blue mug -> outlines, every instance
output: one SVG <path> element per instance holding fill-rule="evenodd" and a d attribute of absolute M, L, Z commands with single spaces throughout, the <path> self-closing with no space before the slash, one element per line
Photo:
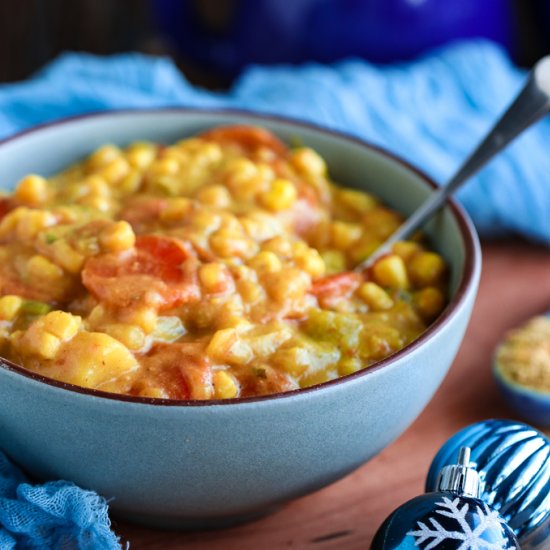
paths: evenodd
<path fill-rule="evenodd" d="M 348 57 L 359 56 L 374 62 L 383 63 L 412 58 L 432 48 L 454 40 L 476 37 L 490 38 L 513 50 L 514 27 L 511 0 L 392 0 L 293 0 L 289 2 L 278 0 L 152 0 L 152 7 L 159 29 L 173 44 L 183 58 L 197 63 L 204 69 L 214 70 L 227 76 L 233 76 L 248 64 L 297 63 L 310 60 L 329 62 Z"/>

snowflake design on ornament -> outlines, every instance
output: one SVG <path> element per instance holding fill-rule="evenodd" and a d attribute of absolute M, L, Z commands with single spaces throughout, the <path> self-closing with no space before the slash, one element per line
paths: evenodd
<path fill-rule="evenodd" d="M 430 525 L 420 521 L 417 522 L 417 529 L 406 534 L 415 537 L 415 546 L 425 545 L 421 550 L 430 550 L 447 541 L 463 541 L 457 550 L 515 550 L 515 546 L 502 547 L 500 543 L 490 542 L 481 537 L 489 530 L 501 530 L 503 521 L 497 512 L 492 510 L 484 503 L 475 506 L 475 514 L 479 520 L 474 527 L 465 519 L 470 510 L 468 502 L 459 508 L 460 498 L 452 500 L 444 496 L 442 502 L 437 503 L 438 508 L 435 513 L 455 521 L 457 525 L 457 530 L 449 531 L 434 518 L 429 518 Z"/>

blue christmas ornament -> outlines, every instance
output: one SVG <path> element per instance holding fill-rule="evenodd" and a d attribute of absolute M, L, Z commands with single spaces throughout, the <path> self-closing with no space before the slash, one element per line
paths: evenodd
<path fill-rule="evenodd" d="M 459 449 L 464 446 L 472 448 L 470 466 L 477 469 L 481 482 L 480 498 L 489 507 L 498 512 L 512 529 L 517 537 L 523 550 L 550 550 L 550 440 L 543 434 L 528 425 L 508 420 L 487 420 L 467 427 L 457 433 L 445 443 L 436 456 L 430 468 L 426 485 L 426 491 L 434 491 L 437 486 L 437 477 L 442 468 L 453 463 Z"/>
<path fill-rule="evenodd" d="M 440 472 L 433 492 L 415 498 L 400 507 L 385 521 L 376 534 L 371 545 L 371 550 L 513 550 L 521 549 L 513 532 L 500 515 L 479 499 L 480 489 L 480 478 L 475 469 L 470 467 L 470 449 L 464 446 L 460 451 L 458 463 L 443 467 Z"/>

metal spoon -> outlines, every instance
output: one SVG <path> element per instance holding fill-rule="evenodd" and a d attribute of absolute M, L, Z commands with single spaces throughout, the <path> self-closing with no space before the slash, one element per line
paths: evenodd
<path fill-rule="evenodd" d="M 490 160 L 526 129 L 539 120 L 550 111 L 550 56 L 546 56 L 537 62 L 529 74 L 525 85 L 507 110 L 473 152 L 465 161 L 445 187 L 441 187 L 426 200 L 399 228 L 366 259 L 356 267 L 354 271 L 361 272 L 372 265 L 377 259 L 391 251 L 392 246 L 397 242 L 405 239 L 409 236 L 443 206 L 447 198 L 451 195 Z"/>

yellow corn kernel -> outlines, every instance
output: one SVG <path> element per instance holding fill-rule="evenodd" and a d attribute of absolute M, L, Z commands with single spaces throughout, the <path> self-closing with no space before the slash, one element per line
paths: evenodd
<path fill-rule="evenodd" d="M 432 287 L 427 287 L 415 293 L 413 300 L 413 304 L 420 315 L 425 319 L 429 321 L 433 319 L 443 310 L 445 303 L 445 299 L 443 293 L 438 288 Z"/>
<path fill-rule="evenodd" d="M 24 355 L 35 355 L 43 359 L 53 359 L 57 354 L 61 345 L 60 339 L 48 332 L 43 331 L 40 327 L 33 328 L 32 324 L 26 333 L 17 332 L 12 334 L 12 343 L 18 352 Z"/>
<path fill-rule="evenodd" d="M 228 399 L 236 397 L 239 392 L 239 388 L 235 379 L 233 376 L 225 371 L 215 371 L 213 375 L 213 382 L 215 397 L 219 399 Z"/>
<path fill-rule="evenodd" d="M 413 255 L 422 250 L 422 246 L 417 243 L 410 241 L 399 241 L 392 246 L 392 252 L 396 254 L 402 258 L 406 263 L 411 259 Z"/>
<path fill-rule="evenodd" d="M 120 157 L 122 153 L 120 149 L 113 145 L 108 144 L 103 146 L 98 149 L 87 159 L 86 164 L 86 168 L 88 172 L 94 171 L 104 166 L 108 163 Z"/>
<path fill-rule="evenodd" d="M 129 173 L 130 169 L 129 165 L 125 158 L 119 157 L 109 162 L 102 166 L 98 173 L 108 184 L 115 184 L 121 180 Z"/>
<path fill-rule="evenodd" d="M 445 262 L 441 256 L 432 252 L 420 252 L 412 257 L 408 265 L 409 274 L 414 284 L 419 287 L 434 285 L 442 281 L 445 270 Z"/>
<path fill-rule="evenodd" d="M 340 376 L 344 376 L 355 373 L 361 369 L 363 365 L 360 359 L 354 357 L 352 358 L 343 359 L 338 365 L 338 372 Z"/>
<path fill-rule="evenodd" d="M 325 264 L 327 273 L 330 274 L 338 273 L 344 271 L 346 268 L 346 259 L 343 253 L 339 251 L 335 250 L 326 250 L 321 252 L 321 256 Z"/>
<path fill-rule="evenodd" d="M 192 207 L 192 202 L 189 198 L 179 197 L 178 198 L 170 199 L 167 206 L 160 214 L 160 219 L 165 222 L 174 222 L 183 220 L 191 211 Z"/>
<path fill-rule="evenodd" d="M 133 247 L 135 243 L 135 234 L 130 224 L 125 221 L 120 221 L 106 227 L 100 232 L 99 239 L 99 243 L 104 251 L 109 252 L 117 252 L 129 249 Z"/>
<path fill-rule="evenodd" d="M 303 253 L 309 250 L 310 248 L 308 244 L 304 241 L 303 240 L 299 240 L 292 243 L 292 248 L 294 255 L 298 255 Z"/>
<path fill-rule="evenodd" d="M 221 306 L 218 310 L 212 322 L 219 328 L 226 328 L 226 324 L 230 318 L 231 319 L 230 326 L 235 326 L 234 323 L 237 318 L 242 318 L 244 313 L 244 306 L 240 295 L 236 294 L 232 294 L 229 298 L 225 298 Z"/>
<path fill-rule="evenodd" d="M 238 174 L 230 177 L 227 181 L 227 187 L 231 193 L 232 197 L 240 201 L 250 201 L 269 188 L 269 181 L 263 178 L 261 174 L 255 166 L 255 175 L 249 178 L 247 174 Z"/>
<path fill-rule="evenodd" d="M 82 318 L 60 310 L 56 310 L 48 313 L 40 319 L 44 330 L 49 333 L 52 334 L 60 340 L 64 341 L 69 340 L 74 337 L 79 330 L 82 324 Z"/>
<path fill-rule="evenodd" d="M 351 189 L 337 189 L 336 194 L 338 200 L 348 208 L 358 213 L 365 213 L 374 208 L 378 205 L 378 201 L 371 195 L 362 191 Z"/>
<path fill-rule="evenodd" d="M 311 277 L 301 269 L 289 268 L 284 270 L 284 276 L 282 277 L 277 273 L 270 274 L 266 281 L 266 290 L 273 299 L 279 302 L 283 302 L 287 300 L 298 300 L 304 297 L 305 294 L 311 285 Z"/>
<path fill-rule="evenodd" d="M 396 255 L 392 254 L 387 256 L 386 256 L 376 262 L 373 267 L 373 274 L 376 281 L 379 284 L 384 287 L 399 288 L 403 289 L 408 288 L 409 284 L 406 268 L 402 258 Z"/>
<path fill-rule="evenodd" d="M 274 253 L 281 258 L 290 258 L 293 252 L 292 244 L 287 238 L 280 236 L 276 236 L 262 243 L 262 250 L 269 251 Z"/>
<path fill-rule="evenodd" d="M 0 236 L 4 237 L 13 231 L 15 231 L 20 220 L 30 210 L 25 207 L 18 207 L 5 215 L 0 222 Z"/>
<path fill-rule="evenodd" d="M 383 288 L 372 282 L 366 282 L 359 287 L 357 291 L 358 296 L 372 309 L 376 311 L 381 311 L 389 309 L 393 307 L 394 303 L 391 297 L 385 292 Z"/>
<path fill-rule="evenodd" d="M 280 271 L 282 268 L 282 263 L 278 256 L 272 252 L 266 251 L 261 251 L 248 262 L 249 267 L 254 269 L 259 272 L 266 273 L 272 273 Z"/>
<path fill-rule="evenodd" d="M 240 258 L 248 258 L 254 255 L 258 249 L 257 244 L 250 239 L 239 233 L 224 229 L 221 229 L 212 234 L 209 240 L 210 246 L 212 248 L 213 252 L 223 258 L 239 257 Z"/>
<path fill-rule="evenodd" d="M 312 278 L 323 276 L 326 270 L 325 262 L 317 250 L 309 247 L 307 250 L 296 255 L 295 260 L 296 265 L 311 275 Z"/>
<path fill-rule="evenodd" d="M 256 164 L 257 170 L 257 177 L 265 183 L 269 183 L 273 181 L 275 177 L 275 173 L 272 167 L 268 164 L 264 162 L 260 162 Z"/>
<path fill-rule="evenodd" d="M 100 303 L 92 309 L 88 316 L 86 320 L 87 329 L 94 328 L 94 329 L 100 326 L 103 322 L 105 318 L 107 313 L 104 307 Z"/>
<path fill-rule="evenodd" d="M 136 142 L 128 147 L 126 154 L 126 158 L 131 166 L 139 170 L 145 170 L 153 161 L 157 157 L 158 147 L 152 143 L 140 142 Z"/>
<path fill-rule="evenodd" d="M 256 303 L 265 296 L 265 294 L 262 287 L 258 284 L 256 282 L 244 280 L 238 282 L 238 290 L 243 300 L 247 303 Z"/>
<path fill-rule="evenodd" d="M 145 308 L 140 308 L 125 310 L 120 314 L 120 320 L 125 323 L 139 326 L 147 335 L 153 332 L 157 326 L 158 316 L 155 310 L 144 307 Z"/>
<path fill-rule="evenodd" d="M 210 185 L 201 189 L 197 195 L 197 198 L 201 203 L 221 209 L 230 207 L 231 201 L 231 196 L 227 188 L 221 185 Z"/>
<path fill-rule="evenodd" d="M 227 269 L 223 264 L 214 262 L 212 263 L 208 263 L 201 266 L 199 272 L 199 280 L 207 292 L 220 292 L 226 288 L 228 281 L 228 276 Z"/>
<path fill-rule="evenodd" d="M 195 161 L 201 163 L 207 163 L 209 164 L 218 162 L 222 159 L 223 155 L 222 149 L 218 143 L 210 142 L 204 142 L 198 149 L 195 157 Z"/>
<path fill-rule="evenodd" d="M 55 217 L 51 212 L 40 210 L 29 210 L 25 209 L 18 218 L 15 229 L 18 239 L 23 240 L 28 240 L 33 239 L 45 228 L 53 226 L 57 222 Z"/>
<path fill-rule="evenodd" d="M 46 282 L 56 282 L 63 278 L 64 274 L 63 270 L 57 265 L 53 263 L 42 255 L 33 255 L 26 263 L 24 273 L 24 278 L 29 280 L 38 282 L 42 281 Z"/>
<path fill-rule="evenodd" d="M 244 184 L 251 180 L 257 176 L 257 167 L 253 162 L 245 158 L 239 158 L 231 161 L 227 167 L 227 172 L 228 184 L 230 185 L 231 189 L 238 188 L 240 184 Z"/>
<path fill-rule="evenodd" d="M 179 164 L 181 168 L 189 163 L 190 158 L 190 154 L 186 151 L 174 146 L 166 148 L 159 153 L 159 160 L 168 159 L 173 159 Z"/>
<path fill-rule="evenodd" d="M 174 147 L 177 147 L 183 150 L 183 151 L 194 152 L 198 151 L 204 144 L 205 142 L 203 139 L 196 137 L 192 138 L 188 138 L 181 140 L 176 143 Z"/>
<path fill-rule="evenodd" d="M 100 212 L 109 212 L 113 206 L 113 204 L 111 200 L 107 198 L 98 196 L 88 196 L 80 200 L 79 204 L 92 208 Z"/>
<path fill-rule="evenodd" d="M 355 224 L 336 221 L 331 224 L 331 240 L 334 247 L 341 250 L 346 250 L 355 244 L 360 238 L 363 230 L 359 224 Z"/>
<path fill-rule="evenodd" d="M 269 190 L 261 194 L 259 198 L 262 205 L 268 209 L 275 212 L 281 211 L 289 208 L 295 203 L 297 196 L 297 192 L 295 186 L 291 181 L 282 178 L 278 178 L 273 181 Z"/>
<path fill-rule="evenodd" d="M 192 217 L 191 222 L 192 227 L 198 230 L 203 234 L 206 235 L 214 231 L 219 228 L 222 222 L 220 215 L 210 211 L 206 210 L 201 210 L 194 212 Z"/>
<path fill-rule="evenodd" d="M 129 195 L 135 193 L 141 186 L 143 178 L 142 174 L 139 170 L 135 169 L 131 169 L 126 176 L 123 177 L 116 185 L 116 190 L 124 195 Z"/>
<path fill-rule="evenodd" d="M 171 157 L 166 157 L 155 160 L 150 166 L 148 171 L 156 176 L 173 176 L 177 174 L 180 169 L 180 164 L 175 158 Z"/>
<path fill-rule="evenodd" d="M 18 183 L 14 193 L 17 200 L 25 204 L 32 206 L 36 206 L 42 204 L 47 201 L 50 192 L 48 183 L 46 179 L 37 175 L 29 175 L 25 177 Z"/>
<path fill-rule="evenodd" d="M 51 253 L 56 264 L 60 266 L 67 271 L 74 274 L 78 273 L 81 271 L 84 260 L 84 255 L 76 251 L 63 239 L 58 239 L 51 244 Z"/>
<path fill-rule="evenodd" d="M 7 321 L 11 321 L 15 318 L 19 311 L 23 302 L 22 298 L 18 296 L 12 295 L 8 295 L 0 297 L 0 320 Z"/>
<path fill-rule="evenodd" d="M 133 351 L 137 351 L 142 349 L 145 346 L 146 340 L 145 334 L 141 328 L 136 326 L 125 324 L 116 323 L 107 325 L 102 328 L 102 331 L 114 338 L 123 344 L 129 349 Z"/>
<path fill-rule="evenodd" d="M 396 212 L 384 207 L 377 207 L 365 213 L 362 219 L 363 224 L 367 231 L 370 232 L 378 238 L 384 240 L 396 230 L 402 224 L 402 216 Z"/>
<path fill-rule="evenodd" d="M 305 388 L 309 387 L 326 382 L 336 377 L 331 370 L 327 369 L 323 369 L 319 370 L 314 370 L 310 372 L 304 374 L 300 381 L 300 387 Z"/>
<path fill-rule="evenodd" d="M 327 169 L 326 164 L 322 157 L 311 148 L 304 147 L 293 150 L 291 156 L 291 163 L 298 171 L 319 176 L 325 176 Z"/>
<path fill-rule="evenodd" d="M 21 344 L 30 354 L 39 356 L 45 359 L 53 359 L 57 354 L 61 345 L 61 340 L 49 332 L 38 331 L 31 336 L 30 330 L 25 336 L 30 336 L 27 338 L 23 337 Z M 27 340 L 26 344 L 23 344 L 23 340 Z"/>
<path fill-rule="evenodd" d="M 148 176 L 147 183 L 149 189 L 156 193 L 161 193 L 168 196 L 174 197 L 183 194 L 182 183 L 182 179 L 176 175 L 172 176 L 162 175 L 152 175 Z"/>
<path fill-rule="evenodd" d="M 246 364 L 252 359 L 253 355 L 252 350 L 248 344 L 240 338 L 239 334 L 236 328 L 226 328 L 221 330 L 216 331 L 207 347 L 206 351 L 207 355 L 216 361 L 224 363 L 230 362 L 240 364 Z"/>
<path fill-rule="evenodd" d="M 87 191 L 86 195 L 87 194 L 99 197 L 108 197 L 111 195 L 111 191 L 109 185 L 105 179 L 97 174 L 93 174 L 85 178 L 83 182 L 84 187 Z"/>
<path fill-rule="evenodd" d="M 237 315 L 227 314 L 229 315 L 222 315 L 217 321 L 216 325 L 218 329 L 234 328 L 241 332 L 244 329 L 249 329 L 251 326 L 251 322 L 241 316 Z"/>

